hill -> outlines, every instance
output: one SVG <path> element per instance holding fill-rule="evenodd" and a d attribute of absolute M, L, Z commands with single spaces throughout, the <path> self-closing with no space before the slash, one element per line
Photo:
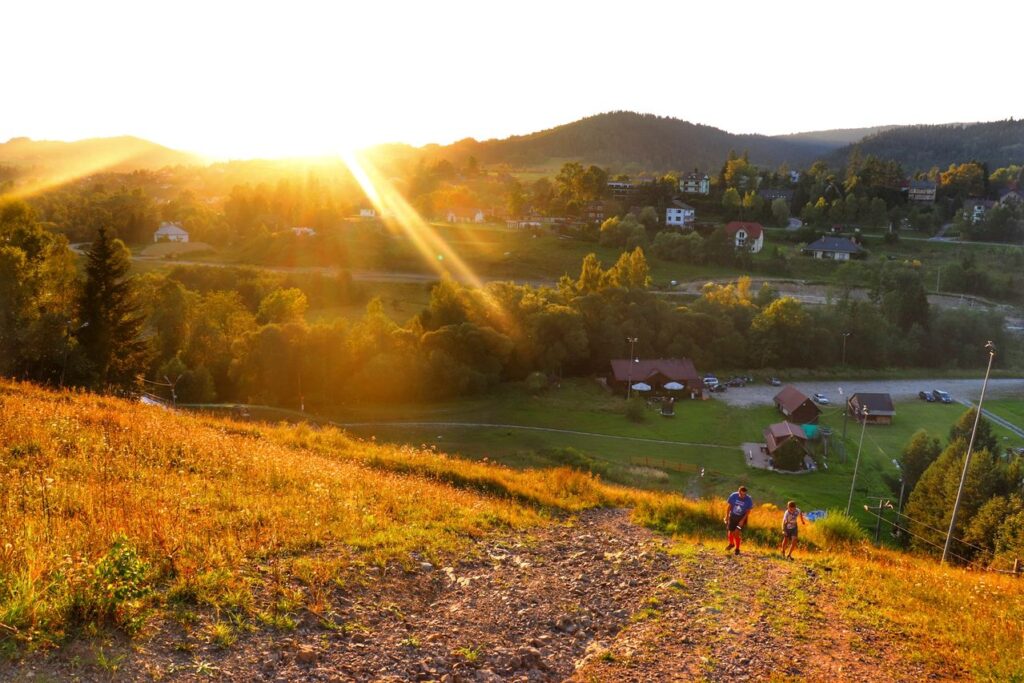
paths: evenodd
<path fill-rule="evenodd" d="M 844 146 L 856 143 L 869 136 L 900 127 L 893 125 L 882 126 L 814 131 L 775 136 L 776 139 L 785 140 L 813 142 L 837 146 Z"/>
<path fill-rule="evenodd" d="M 194 155 L 168 148 L 146 140 L 129 136 L 106 138 L 93 138 L 71 142 L 57 141 L 38 141 L 27 138 L 14 138 L 0 145 L 0 166 L 10 166 L 38 175 L 67 175 L 75 169 L 89 169 L 93 172 L 109 171 L 124 172 L 141 169 L 153 170 L 167 166 L 201 164 L 201 159 Z"/>
<path fill-rule="evenodd" d="M 611 167 L 613 171 L 632 167 L 653 171 L 683 170 L 696 167 L 705 170 L 716 170 L 722 165 L 730 150 L 748 151 L 752 162 L 773 167 L 785 162 L 793 166 L 805 165 L 841 146 L 844 142 L 795 136 L 779 138 L 760 135 L 736 135 L 717 128 L 672 118 L 631 112 L 613 112 L 596 115 L 550 129 L 526 135 L 482 142 L 467 139 L 448 146 L 424 148 L 425 153 L 463 162 L 470 155 L 487 164 L 506 163 L 515 166 L 542 165 L 569 159 Z"/>
<path fill-rule="evenodd" d="M 353 439 L 334 429 L 233 422 L 80 393 L 58 393 L 23 384 L 0 383 L 0 436 L 5 477 L 0 478 L 0 646 L 8 656 L 0 664 L 0 680 L 187 680 L 216 675 L 229 679 L 336 680 L 657 680 L 669 677 L 888 680 L 1021 677 L 1024 603 L 1017 580 L 938 567 L 930 560 L 870 548 L 841 515 L 805 528 L 799 560 L 786 561 L 774 553 L 779 512 L 769 505 L 754 510 L 742 556 L 722 553 L 719 505 L 603 484 L 591 475 L 567 469 L 523 470 L 453 459 L 428 449 L 401 448 Z"/>
<path fill-rule="evenodd" d="M 907 172 L 926 171 L 935 166 L 943 170 L 951 164 L 975 160 L 987 163 L 990 170 L 1024 162 L 1024 120 L 1009 119 L 1005 121 L 965 124 L 927 125 L 901 126 L 873 134 L 856 143 L 835 151 L 825 159 L 832 167 L 844 167 L 850 155 L 857 149 L 862 156 L 872 155 L 898 161 Z"/>

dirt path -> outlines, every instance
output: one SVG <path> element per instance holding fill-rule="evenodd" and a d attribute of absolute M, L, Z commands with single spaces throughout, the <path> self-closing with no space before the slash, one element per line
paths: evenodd
<path fill-rule="evenodd" d="M 724 553 L 724 548 L 697 546 L 680 567 L 679 579 L 655 593 L 645 617 L 622 631 L 606 649 L 593 654 L 574 676 L 572 681 L 653 681 L 684 680 L 917 681 L 929 678 L 955 678 L 958 672 L 929 670 L 908 654 L 913 646 L 898 634 L 855 623 L 842 612 L 835 597 L 839 589 L 826 570 L 806 560 L 787 561 L 779 556 L 747 553 L 738 557 Z"/>

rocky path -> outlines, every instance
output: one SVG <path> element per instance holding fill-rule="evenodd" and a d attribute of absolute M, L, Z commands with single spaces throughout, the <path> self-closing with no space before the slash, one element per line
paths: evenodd
<path fill-rule="evenodd" d="M 804 560 L 791 561 L 755 550 L 736 557 L 717 547 L 677 545 L 629 522 L 628 510 L 592 510 L 570 521 L 555 522 L 528 535 L 490 537 L 481 541 L 474 559 L 440 568 L 418 559 L 408 571 L 372 572 L 364 582 L 337 588 L 328 614 L 306 613 L 292 630 L 258 629 L 228 647 L 182 639 L 169 624 L 130 643 L 108 643 L 104 666 L 97 666 L 94 647 L 79 639 L 51 657 L 28 658 L 10 667 L 0 666 L 0 680 L 195 680 L 211 678 L 229 681 L 436 681 L 450 683 L 498 681 L 826 680 L 901 681 L 956 677 L 957 672 L 928 671 L 912 654 L 915 644 L 866 620 L 853 620 L 839 608 L 839 589 L 825 564 Z"/>
<path fill-rule="evenodd" d="M 957 672 L 929 670 L 913 652 L 916 646 L 905 639 L 843 613 L 836 598 L 838 590 L 826 566 L 800 560 L 789 561 L 776 554 L 726 554 L 724 548 L 697 546 L 682 562 L 677 579 L 651 596 L 647 613 L 618 635 L 606 650 L 595 653 L 574 675 L 573 681 L 659 681 L 682 680 L 913 681 L 957 678 Z"/>

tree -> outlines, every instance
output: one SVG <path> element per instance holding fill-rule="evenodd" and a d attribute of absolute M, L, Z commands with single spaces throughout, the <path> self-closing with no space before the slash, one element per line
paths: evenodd
<path fill-rule="evenodd" d="M 144 321 L 137 299 L 133 280 L 129 277 L 130 263 L 130 252 L 121 240 L 110 238 L 105 228 L 101 227 L 87 254 L 86 277 L 79 305 L 79 318 L 83 325 L 78 332 L 78 340 L 89 365 L 90 384 L 97 389 L 119 388 L 123 389 L 135 386 L 138 373 L 145 367 L 149 344 L 140 337 Z"/>
<path fill-rule="evenodd" d="M 900 461 L 903 484 L 906 492 L 912 492 L 924 471 L 937 459 L 942 450 L 939 440 L 930 436 L 924 429 L 919 429 L 913 436 L 901 452 Z"/>
<path fill-rule="evenodd" d="M 278 324 L 301 323 L 308 308 L 308 301 L 306 295 L 300 290 L 296 288 L 288 288 L 286 289 L 277 289 L 268 294 L 260 303 L 257 315 L 257 321 L 262 324 L 274 323 Z"/>
<path fill-rule="evenodd" d="M 998 455 L 998 443 L 997 438 L 993 431 L 991 423 L 983 418 L 979 420 L 973 448 L 974 452 L 987 451 L 993 455 Z M 977 416 L 977 411 L 974 407 L 964 412 L 950 430 L 949 439 L 951 443 L 961 439 L 965 444 L 969 443 L 971 433 Z"/>
<path fill-rule="evenodd" d="M 809 317 L 800 302 L 791 297 L 782 297 L 772 302 L 753 319 L 750 329 L 753 360 L 762 367 L 794 367 L 802 365 L 806 355 L 809 321 Z"/>
<path fill-rule="evenodd" d="M 771 210 L 773 218 L 776 224 L 781 227 L 787 227 L 790 216 L 789 206 L 785 199 L 781 198 L 774 199 L 771 205 Z"/>
<path fill-rule="evenodd" d="M 742 199 L 738 191 L 734 188 L 730 187 L 724 192 L 722 200 L 722 205 L 728 218 L 732 218 L 738 215 L 742 205 Z"/>

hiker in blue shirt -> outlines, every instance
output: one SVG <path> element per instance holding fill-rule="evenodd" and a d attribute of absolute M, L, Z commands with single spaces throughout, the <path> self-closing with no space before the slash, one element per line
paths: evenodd
<path fill-rule="evenodd" d="M 798 529 L 797 525 L 798 521 L 806 527 L 806 521 L 802 512 L 796 505 L 795 501 L 788 501 L 786 509 L 783 514 L 782 523 L 783 538 L 781 548 L 782 555 L 792 560 L 792 554 L 798 542 Z M 787 544 L 789 544 L 789 553 L 787 556 L 786 551 Z"/>
<path fill-rule="evenodd" d="M 725 519 L 728 535 L 729 543 L 726 550 L 734 549 L 735 554 L 740 554 L 741 532 L 747 523 L 750 511 L 753 507 L 753 502 L 751 497 L 747 495 L 747 490 L 746 486 L 740 486 L 737 492 L 732 493 L 728 499 L 728 509 Z"/>

